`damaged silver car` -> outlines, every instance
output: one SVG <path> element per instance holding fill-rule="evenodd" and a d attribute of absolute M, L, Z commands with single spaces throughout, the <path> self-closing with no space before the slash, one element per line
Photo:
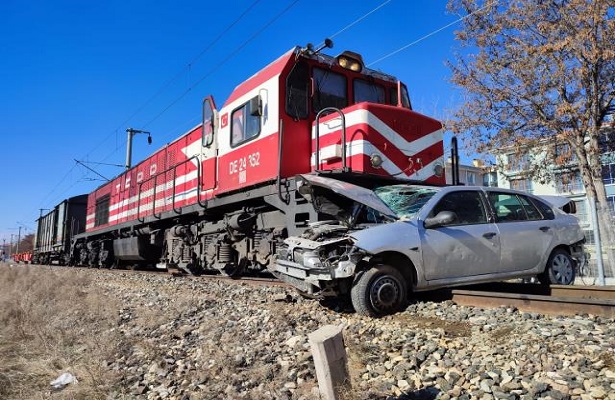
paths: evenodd
<path fill-rule="evenodd" d="M 379 316 L 397 312 L 405 303 L 409 293 L 444 287 L 537 276 L 545 284 L 573 284 L 576 264 L 583 261 L 584 235 L 575 216 L 565 213 L 551 202 L 526 193 L 499 188 L 459 186 L 437 187 L 408 184 L 396 184 L 368 188 L 317 175 L 301 175 L 299 191 L 312 204 L 318 213 L 331 219 L 313 224 L 302 235 L 287 238 L 271 269 L 274 274 L 307 295 L 318 297 L 349 295 L 357 314 Z"/>

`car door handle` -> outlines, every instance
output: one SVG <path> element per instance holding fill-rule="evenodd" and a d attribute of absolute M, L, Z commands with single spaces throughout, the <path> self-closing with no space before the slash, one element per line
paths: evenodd
<path fill-rule="evenodd" d="M 490 239 L 497 235 L 496 234 L 495 232 L 487 232 L 489 233 L 484 233 L 482 236 L 487 239 Z"/>
<path fill-rule="evenodd" d="M 550 230 L 550 227 L 546 226 L 541 227 L 539 228 L 542 232 L 546 232 Z"/>

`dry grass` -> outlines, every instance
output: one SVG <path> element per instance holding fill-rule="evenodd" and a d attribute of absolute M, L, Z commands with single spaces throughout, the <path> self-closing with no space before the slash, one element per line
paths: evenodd
<path fill-rule="evenodd" d="M 111 376 L 103 362 L 112 358 L 119 342 L 110 328 L 116 324 L 116 308 L 112 301 L 99 292 L 82 274 L 76 274 L 70 270 L 59 271 L 41 267 L 9 266 L 3 263 L 0 267 L 0 399 L 41 399 L 52 397 L 49 383 L 64 372 L 70 372 L 80 380 L 78 384 L 69 386 L 61 392 L 53 394 L 53 398 L 89 399 L 104 398 L 116 381 L 116 377 Z"/>

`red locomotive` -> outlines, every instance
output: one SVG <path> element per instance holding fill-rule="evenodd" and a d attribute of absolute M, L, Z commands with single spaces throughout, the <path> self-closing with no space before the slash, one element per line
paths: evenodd
<path fill-rule="evenodd" d="M 154 265 L 160 268 L 178 268 L 188 271 L 217 270 L 230 275 L 266 268 L 285 236 L 299 233 L 319 217 L 296 190 L 295 175 L 308 173 L 323 174 L 340 180 L 366 185 L 376 185 L 392 179 L 411 180 L 444 185 L 442 126 L 440 122 L 412 111 L 406 86 L 394 77 L 365 67 L 360 55 L 348 51 L 334 58 L 308 46 L 294 48 L 236 87 L 222 107 L 218 110 L 211 96 L 204 98 L 202 123 L 110 182 L 101 186 L 87 196 L 86 231 L 73 237 L 71 263 L 77 265 L 104 266 Z"/>

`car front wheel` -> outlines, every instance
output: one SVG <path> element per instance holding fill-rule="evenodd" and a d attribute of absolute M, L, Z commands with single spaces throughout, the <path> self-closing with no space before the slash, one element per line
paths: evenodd
<path fill-rule="evenodd" d="M 575 262 L 565 250 L 557 249 L 552 253 L 547 262 L 545 270 L 538 279 L 544 284 L 549 284 L 570 285 L 574 282 L 575 276 Z"/>
<path fill-rule="evenodd" d="M 351 290 L 351 299 L 353 307 L 358 314 L 375 317 L 391 314 L 399 311 L 406 300 L 406 283 L 401 273 L 396 269 L 388 265 L 376 265 L 363 272 L 353 286 Z"/>

